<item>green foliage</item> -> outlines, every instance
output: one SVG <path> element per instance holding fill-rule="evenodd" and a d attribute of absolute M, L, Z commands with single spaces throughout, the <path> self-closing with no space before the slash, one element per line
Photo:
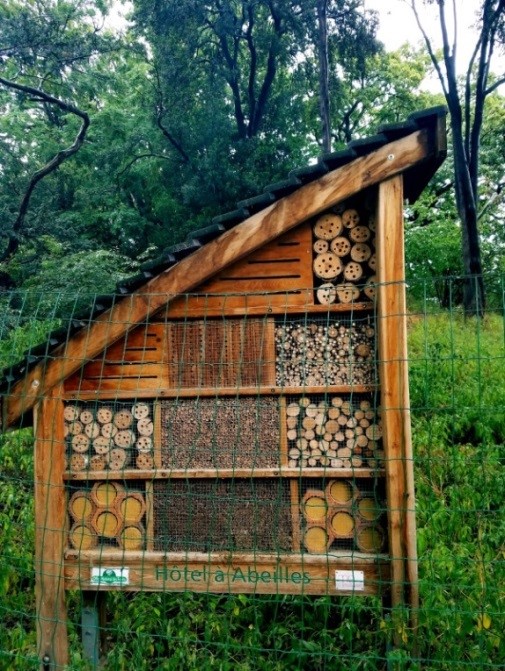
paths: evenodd
<path fill-rule="evenodd" d="M 411 398 L 415 457 L 421 609 L 418 636 L 409 631 L 407 613 L 399 611 L 391 618 L 376 599 L 350 598 L 335 599 L 302 597 L 189 594 L 109 594 L 104 670 L 164 670 L 191 671 L 210 669 L 256 671 L 344 668 L 351 670 L 382 671 L 386 666 L 397 671 L 431 668 L 450 671 L 461 668 L 499 668 L 498 660 L 505 658 L 503 590 L 505 579 L 505 525 L 502 508 L 505 479 L 505 369 L 504 322 L 496 313 L 483 321 L 469 320 L 457 312 L 428 311 L 425 305 L 422 313 L 410 315 L 409 327 Z M 34 607 L 32 431 L 24 429 L 0 438 L 0 614 L 3 625 L 0 629 L 0 670 L 21 671 L 36 667 Z M 79 625 L 80 593 L 68 594 L 71 669 L 83 671 L 90 669 L 82 655 Z M 39 334 L 40 325 L 14 330 L 19 346 Z M 404 642 L 399 649 L 392 645 L 394 635 Z"/>

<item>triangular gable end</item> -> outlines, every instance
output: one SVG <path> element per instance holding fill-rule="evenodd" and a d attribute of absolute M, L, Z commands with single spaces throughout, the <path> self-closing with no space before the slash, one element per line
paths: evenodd
<path fill-rule="evenodd" d="M 352 147 L 358 157 L 304 185 L 242 221 L 148 281 L 130 295 L 120 299 L 109 309 L 51 353 L 51 357 L 37 364 L 20 380 L 14 384 L 5 397 L 3 410 L 4 426 L 12 426 L 53 387 L 71 376 L 85 364 L 125 336 L 138 325 L 147 322 L 151 317 L 174 301 L 182 294 L 223 281 L 222 270 L 245 269 L 242 260 L 256 253 L 261 261 L 262 252 L 268 254 L 269 245 L 318 214 L 368 188 L 400 174 L 405 174 L 413 194 L 417 198 L 420 184 L 425 185 L 445 156 L 445 111 L 440 107 L 412 118 L 409 123 L 415 130 L 403 136 L 406 126 L 389 126 L 389 138 L 399 134 L 400 138 L 387 143 L 387 128 L 384 129 L 383 144 L 369 153 L 359 155 L 365 144 L 356 142 Z M 338 165 L 339 158 L 337 154 L 332 165 Z M 303 286 L 304 280 L 302 274 L 300 280 Z"/>

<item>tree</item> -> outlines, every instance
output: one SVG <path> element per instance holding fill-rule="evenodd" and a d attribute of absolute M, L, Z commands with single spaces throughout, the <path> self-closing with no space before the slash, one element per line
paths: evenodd
<path fill-rule="evenodd" d="M 442 43 L 442 55 L 438 54 L 433 42 L 423 24 L 419 14 L 419 3 L 415 0 L 407 0 L 412 8 L 432 62 L 441 84 L 450 115 L 452 134 L 453 157 L 457 211 L 461 222 L 463 263 L 466 276 L 463 304 L 466 314 L 482 315 L 485 307 L 485 297 L 478 223 L 479 185 L 479 167 L 481 140 L 486 99 L 505 81 L 505 76 L 493 77 L 490 70 L 493 57 L 498 48 L 504 44 L 505 32 L 505 0 L 481 0 L 476 22 L 477 34 L 475 45 L 461 86 L 456 69 L 456 59 L 458 44 L 457 29 L 457 10 L 455 0 L 425 0 L 425 4 L 438 5 L 438 18 Z M 451 36 L 448 18 L 448 11 L 452 13 L 453 31 Z"/>

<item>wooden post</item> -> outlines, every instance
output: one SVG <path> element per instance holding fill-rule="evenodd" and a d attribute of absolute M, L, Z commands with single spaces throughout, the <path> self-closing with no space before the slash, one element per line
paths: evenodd
<path fill-rule="evenodd" d="M 35 522 L 36 528 L 35 547 L 37 633 L 37 648 L 41 666 L 44 671 L 62 669 L 68 662 L 67 617 L 64 589 L 64 556 L 66 525 L 65 491 L 63 478 L 65 445 L 64 438 L 63 402 L 61 398 L 61 386 L 57 385 L 48 394 L 35 408 L 34 424 L 35 428 Z"/>
<path fill-rule="evenodd" d="M 90 663 L 92 669 L 98 669 L 100 660 L 101 644 L 103 629 L 106 623 L 105 618 L 105 601 L 106 593 L 102 592 L 97 592 L 83 591 L 82 596 L 81 624 L 83 652 L 85 657 Z"/>
<path fill-rule="evenodd" d="M 410 405 L 408 385 L 408 363 L 406 329 L 405 275 L 403 221 L 403 185 L 401 175 L 382 182 L 379 188 L 378 211 L 378 295 L 379 367 L 381 383 L 382 418 L 384 429 L 385 461 L 391 564 L 392 588 L 391 600 L 393 606 L 403 603 L 406 584 L 408 588 L 408 599 L 413 611 L 412 623 L 416 624 L 416 612 L 418 608 L 418 588 L 415 522 L 415 503 L 410 422 Z"/>

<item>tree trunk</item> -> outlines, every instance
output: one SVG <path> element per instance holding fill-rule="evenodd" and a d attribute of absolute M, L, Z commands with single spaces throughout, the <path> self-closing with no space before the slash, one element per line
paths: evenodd
<path fill-rule="evenodd" d="M 323 153 L 331 153 L 331 148 L 330 106 L 329 95 L 328 51 L 327 16 L 327 0 L 317 0 L 318 38 L 319 70 L 319 101 L 322 130 L 322 143 Z"/>

